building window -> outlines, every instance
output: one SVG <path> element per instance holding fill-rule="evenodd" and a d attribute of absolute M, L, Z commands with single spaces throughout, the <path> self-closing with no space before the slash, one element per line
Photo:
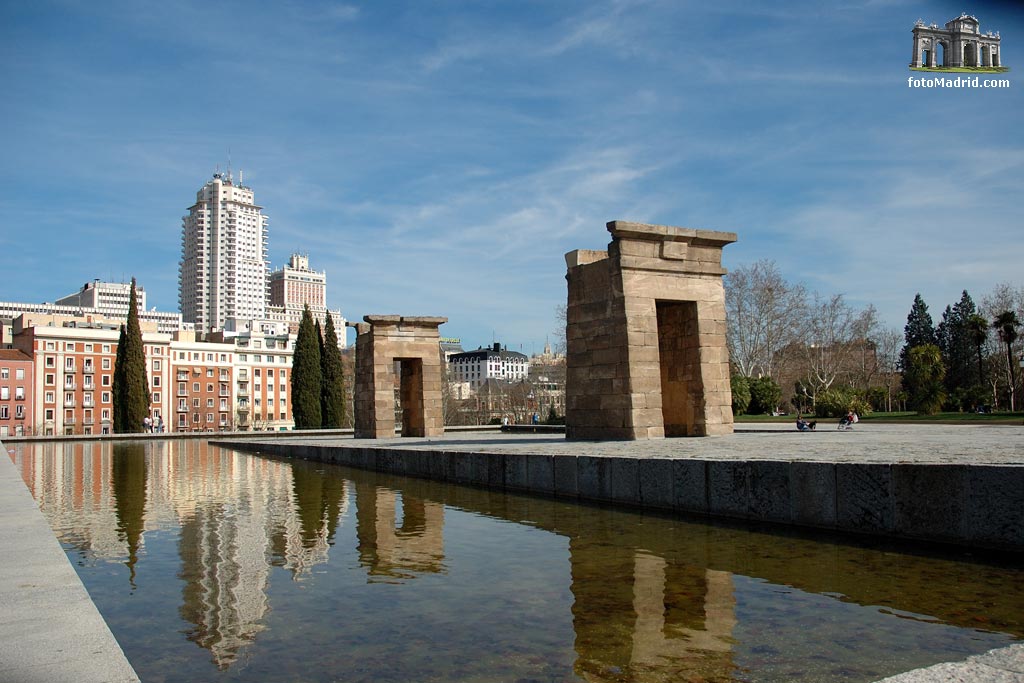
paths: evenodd
<path fill-rule="evenodd" d="M 0 380 L 8 380 L 9 378 L 9 369 L 7 368 L 0 368 Z"/>
<path fill-rule="evenodd" d="M 44 379 L 44 383 L 47 385 L 54 385 L 55 383 L 55 375 L 53 374 L 46 374 Z"/>
<path fill-rule="evenodd" d="M 152 396 L 152 403 L 160 404 L 161 400 L 161 396 L 160 392 L 154 392 Z"/>
<path fill-rule="evenodd" d="M 207 377 L 213 377 L 214 375 L 214 371 L 212 368 L 208 368 L 207 371 Z"/>
<path fill-rule="evenodd" d="M 51 356 L 47 356 L 45 359 L 45 366 L 48 367 L 55 367 L 55 357 Z"/>
<path fill-rule="evenodd" d="M 104 386 L 110 386 L 111 384 L 111 376 L 109 375 L 102 375 L 101 378 L 101 385 Z"/>
<path fill-rule="evenodd" d="M 5 419 L 3 420 L 9 419 L 9 407 L 6 405 L 0 405 L 0 419 Z"/>
<path fill-rule="evenodd" d="M 161 370 L 161 361 L 159 360 L 154 360 L 153 363 L 153 369 L 155 372 Z"/>
<path fill-rule="evenodd" d="M 70 352 L 76 351 L 75 350 L 75 343 L 69 341 L 66 345 L 66 350 Z"/>
<path fill-rule="evenodd" d="M 15 408 L 15 415 L 16 419 L 24 419 L 24 405 L 17 405 Z"/>
<path fill-rule="evenodd" d="M 192 387 L 192 391 L 196 393 L 200 392 L 200 385 L 198 382 L 194 382 Z"/>
<path fill-rule="evenodd" d="M 54 409 L 46 409 L 44 413 L 45 417 L 45 421 L 46 420 L 52 421 L 54 418 Z"/>
<path fill-rule="evenodd" d="M 111 351 L 111 345 L 109 344 L 104 344 L 102 348 L 103 353 L 110 353 Z"/>
<path fill-rule="evenodd" d="M 87 344 L 84 344 L 84 351 L 87 352 L 92 352 L 93 350 L 93 344 Z"/>
<path fill-rule="evenodd" d="M 101 366 L 103 370 L 109 370 L 111 367 L 111 360 L 108 358 L 103 358 L 101 362 Z"/>
<path fill-rule="evenodd" d="M 101 402 L 104 403 L 110 403 L 111 401 L 111 393 L 109 392 L 102 392 L 101 397 Z"/>

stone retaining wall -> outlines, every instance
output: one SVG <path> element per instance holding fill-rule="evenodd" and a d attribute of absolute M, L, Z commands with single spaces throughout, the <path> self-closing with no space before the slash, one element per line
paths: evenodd
<path fill-rule="evenodd" d="M 1024 550 L 1024 466 L 848 463 L 607 457 L 420 450 L 339 445 L 212 441 L 215 445 L 271 455 L 302 458 L 364 469 L 483 487 L 678 512 L 1020 552 Z"/>

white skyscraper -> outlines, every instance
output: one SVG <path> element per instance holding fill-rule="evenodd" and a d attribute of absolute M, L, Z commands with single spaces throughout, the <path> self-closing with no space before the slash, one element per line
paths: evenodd
<path fill-rule="evenodd" d="M 193 322 L 199 332 L 223 327 L 227 318 L 258 320 L 266 318 L 268 275 L 267 238 L 267 218 L 255 204 L 253 190 L 241 184 L 241 173 L 237 185 L 228 174 L 217 173 L 197 193 L 196 203 L 189 208 L 189 214 L 183 217 L 182 252 L 179 274 L 179 302 L 184 322 Z"/>

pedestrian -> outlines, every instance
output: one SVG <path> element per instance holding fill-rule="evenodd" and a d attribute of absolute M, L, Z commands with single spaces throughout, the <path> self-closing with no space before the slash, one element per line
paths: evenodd
<path fill-rule="evenodd" d="M 152 420 L 149 415 L 145 416 L 143 421 L 144 431 L 148 433 L 152 431 Z"/>

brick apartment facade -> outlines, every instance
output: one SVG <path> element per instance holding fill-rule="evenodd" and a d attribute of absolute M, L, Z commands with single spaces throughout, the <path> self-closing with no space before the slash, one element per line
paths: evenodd
<path fill-rule="evenodd" d="M 18 350 L 0 349 L 0 438 L 7 436 L 20 436 L 31 432 L 34 418 L 33 405 L 32 358 Z"/>

